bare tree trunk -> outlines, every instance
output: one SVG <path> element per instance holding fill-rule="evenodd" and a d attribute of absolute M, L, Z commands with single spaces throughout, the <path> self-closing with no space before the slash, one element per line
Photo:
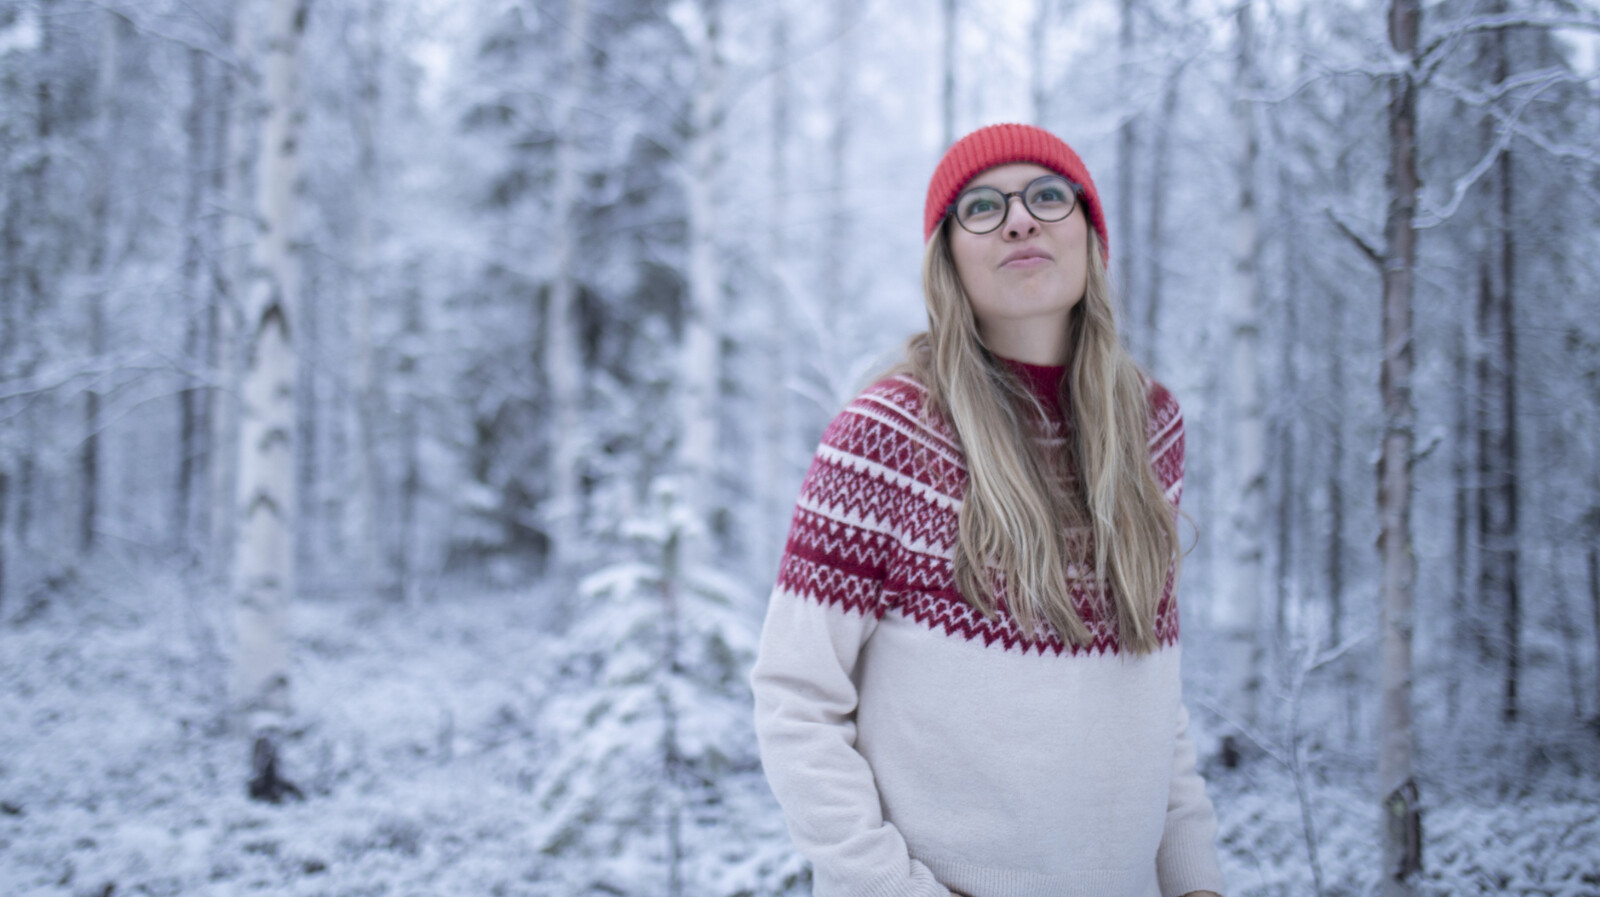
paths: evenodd
<path fill-rule="evenodd" d="M 717 192 L 722 179 L 724 106 L 721 81 L 723 76 L 721 0 L 699 0 L 701 34 L 696 39 L 696 74 L 691 106 L 690 167 L 687 189 L 688 202 L 689 305 L 683 343 L 683 395 L 678 466 L 685 479 L 685 497 L 693 517 L 709 530 L 714 508 L 719 502 L 716 474 L 722 305 L 722 274 L 717 244 Z M 690 537 L 689 558 L 703 558 L 707 539 Z"/>
<path fill-rule="evenodd" d="M 1497 519 L 1504 524 L 1494 543 L 1505 600 L 1504 639 L 1506 662 L 1501 717 L 1508 724 L 1518 719 L 1518 691 L 1521 667 L 1520 534 L 1518 525 L 1517 376 L 1515 289 L 1515 228 L 1513 160 L 1509 146 L 1497 159 L 1499 231 L 1500 295 L 1496 306 L 1499 361 L 1497 373 L 1500 420 L 1494 444 L 1498 473 L 1488 488 L 1496 493 Z M 1505 83 L 1509 77 L 1509 61 L 1504 28 L 1495 30 L 1496 83 Z M 1503 14 L 1504 2 L 1496 5 Z"/>
<path fill-rule="evenodd" d="M 1036 0 L 1034 21 L 1029 33 L 1030 88 L 1031 116 L 1034 125 L 1045 128 L 1046 123 L 1048 96 L 1047 61 L 1050 57 L 1046 50 L 1052 45 L 1048 39 L 1053 13 L 1053 3 L 1049 0 Z"/>
<path fill-rule="evenodd" d="M 1419 0 L 1391 0 L 1388 25 L 1392 51 L 1407 67 L 1391 79 L 1389 113 L 1391 151 L 1383 283 L 1381 387 L 1385 427 L 1377 481 L 1380 524 L 1382 634 L 1381 653 L 1382 708 L 1378 768 L 1380 806 L 1383 818 L 1381 888 L 1383 897 L 1413 894 L 1412 880 L 1421 867 L 1421 825 L 1419 792 L 1413 772 L 1412 710 L 1411 705 L 1414 560 L 1410 526 L 1411 466 L 1413 462 L 1415 413 L 1411 392 L 1413 361 L 1412 306 L 1416 235 L 1414 225 L 1418 186 L 1416 132 L 1416 84 L 1414 78 L 1421 13 Z"/>
<path fill-rule="evenodd" d="M 1600 658 L 1600 547 L 1595 546 L 1595 540 L 1591 538 L 1587 556 L 1589 596 L 1596 640 L 1597 658 Z M 1597 710 L 1596 719 L 1600 721 L 1600 663 L 1597 663 L 1596 702 Z"/>
<path fill-rule="evenodd" d="M 671 685 L 681 666 L 681 631 L 679 597 L 681 565 L 681 531 L 675 529 L 662 547 L 662 640 L 661 679 L 657 692 L 663 715 L 662 751 L 666 801 L 669 872 L 669 897 L 682 897 L 684 890 L 683 876 L 685 857 L 682 828 L 685 811 L 685 766 L 679 733 L 678 708 Z M 670 515 L 670 507 L 663 509 Z"/>
<path fill-rule="evenodd" d="M 409 607 L 420 600 L 419 564 L 420 558 L 417 521 L 423 496 L 423 477 L 421 465 L 422 433 L 421 419 L 422 359 L 418 350 L 425 333 L 421 291 L 413 286 L 406 291 L 405 348 L 399 362 L 399 386 L 403 392 L 401 418 L 402 469 L 400 488 L 399 518 L 392 566 L 396 573 L 395 594 Z"/>
<path fill-rule="evenodd" d="M 1266 509 L 1266 430 L 1260 384 L 1259 332 L 1261 319 L 1258 278 L 1259 247 L 1255 179 L 1259 147 L 1252 102 L 1246 95 L 1254 82 L 1253 24 L 1250 1 L 1246 0 L 1236 12 L 1237 29 L 1236 88 L 1240 95 L 1234 102 L 1234 122 L 1238 144 L 1237 156 L 1238 206 L 1233 215 L 1233 268 L 1224 302 L 1230 310 L 1234 437 L 1233 441 L 1234 483 L 1239 493 L 1230 529 L 1234 579 L 1224 631 L 1228 644 L 1230 690 L 1240 702 L 1235 712 L 1249 725 L 1257 722 L 1264 662 L 1260 618 L 1263 599 Z M 1233 756 L 1229 745 L 1224 742 L 1224 757 Z"/>
<path fill-rule="evenodd" d="M 251 331 L 245 319 L 249 297 L 253 245 L 258 236 L 254 223 L 252 178 L 256 173 L 255 142 L 260 139 L 262 105 L 258 99 L 256 36 L 260 30 L 260 0 L 236 0 L 231 16 L 225 19 L 227 38 L 241 64 L 237 69 L 225 70 L 219 86 L 219 138 L 224 140 L 224 170 L 219 173 L 227 216 L 222 230 L 229 253 L 217 260 L 218 287 L 210 321 L 219 388 L 212 390 L 212 500 L 209 523 L 211 564 L 220 582 L 228 582 L 234 568 L 238 537 L 239 461 L 244 450 L 239 441 L 243 430 L 241 392 L 246 347 L 243 341 Z M 247 244 L 252 247 L 247 254 L 232 250 Z"/>
<path fill-rule="evenodd" d="M 59 17 L 59 0 L 42 0 L 39 18 L 38 75 L 33 87 L 36 110 L 35 143 L 41 149 L 26 173 L 28 207 L 39 220 L 49 221 L 57 107 L 51 78 L 55 71 L 56 39 Z M 20 455 L 17 465 L 15 534 L 22 558 L 27 559 L 27 550 L 34 541 L 37 437 L 38 426 L 33 414 L 24 414 L 19 431 Z M 59 241 L 34 238 L 27 242 L 27 263 L 22 278 L 26 320 L 40 320 L 59 273 Z M 20 365 L 22 376 L 31 376 L 45 359 L 43 346 L 22 340 L 21 351 L 25 353 Z"/>
<path fill-rule="evenodd" d="M 1451 629 L 1457 661 L 1451 665 L 1446 695 L 1447 718 L 1454 724 L 1460 709 L 1460 693 L 1464 671 L 1477 646 L 1473 602 L 1469 601 L 1468 584 L 1474 559 L 1471 544 L 1471 523 L 1476 505 L 1471 452 L 1473 431 L 1471 350 L 1465 324 L 1458 324 L 1454 331 L 1452 364 L 1455 386 L 1455 402 L 1452 441 L 1452 479 L 1453 485 Z"/>
<path fill-rule="evenodd" d="M 298 791 L 279 773 L 277 743 L 290 710 L 287 619 L 294 594 L 295 474 L 294 464 L 296 360 L 291 327 L 297 305 L 299 285 L 298 251 L 295 244 L 299 172 L 298 155 L 301 115 L 298 102 L 299 52 L 309 10 L 309 0 L 272 0 L 268 14 L 265 75 L 267 114 L 258 171 L 257 201 L 260 224 L 254 247 L 254 272 L 246 318 L 248 349 L 245 365 L 239 463 L 239 542 L 233 565 L 239 651 L 236 692 L 240 707 L 246 711 L 253 741 L 251 797 L 275 802 Z"/>
<path fill-rule="evenodd" d="M 7 508 L 10 497 L 8 474 L 4 468 L 0 468 L 0 613 L 3 613 L 7 591 L 7 554 L 9 547 L 6 528 L 7 516 Z"/>
<path fill-rule="evenodd" d="M 1133 263 L 1138 254 L 1134 249 L 1135 159 L 1137 144 L 1136 119 L 1132 112 L 1134 103 L 1125 100 L 1117 136 L 1116 215 L 1116 237 L 1113 253 L 1117 292 L 1122 298 L 1127 320 L 1131 323 L 1145 319 L 1133 311 L 1142 305 L 1141 297 L 1135 287 Z M 1138 0 L 1120 0 L 1119 51 L 1119 76 L 1125 95 L 1131 95 L 1133 81 L 1135 34 L 1134 22 Z M 1137 327 L 1129 327 L 1128 342 L 1134 346 L 1136 355 L 1145 356 L 1149 336 Z"/>
<path fill-rule="evenodd" d="M 385 0 L 368 0 L 358 126 L 358 166 L 354 296 L 351 305 L 354 320 L 350 323 L 355 349 L 354 411 L 351 421 L 355 483 L 349 506 L 348 530 L 352 544 L 351 571 L 363 590 L 373 587 L 379 579 L 378 492 L 381 471 L 376 435 L 379 397 L 374 368 L 373 339 L 373 279 L 379 274 L 374 263 L 374 217 L 380 178 L 379 144 L 382 91 Z"/>
<path fill-rule="evenodd" d="M 546 526 L 550 536 L 553 569 L 562 574 L 575 559 L 574 549 L 579 540 L 578 524 L 581 518 L 581 476 L 579 468 L 584 436 L 579 417 L 585 374 L 576 319 L 577 287 L 575 256 L 577 241 L 574 225 L 580 191 L 582 153 L 578 117 L 588 90 L 588 39 L 589 0 L 568 0 L 564 30 L 564 77 L 558 89 L 557 114 L 563 126 L 557 133 L 555 189 L 552 218 L 556 223 L 554 258 L 556 270 L 549 297 L 545 326 L 544 363 L 552 411 L 551 491 Z"/>
<path fill-rule="evenodd" d="M 185 239 L 182 272 L 184 300 L 184 360 L 190 366 L 198 366 L 204 352 L 202 323 L 206 313 L 206 288 L 202 274 L 205 229 L 200 221 L 208 184 L 207 171 L 209 163 L 206 135 L 208 103 L 213 101 L 208 90 L 209 70 L 205 53 L 193 48 L 188 52 L 191 97 L 184 124 L 187 134 L 187 171 L 184 204 Z M 174 550 L 197 558 L 192 541 L 195 497 L 203 475 L 202 454 L 203 411 L 201 386 L 191 381 L 179 393 L 179 453 L 171 536 Z"/>
<path fill-rule="evenodd" d="M 1163 90 L 1160 114 L 1155 122 L 1150 155 L 1151 189 L 1144 254 L 1146 261 L 1144 292 L 1143 343 L 1140 349 L 1142 362 L 1152 370 L 1157 368 L 1160 356 L 1159 332 L 1165 260 L 1165 211 L 1169 200 L 1167 194 L 1171 165 L 1170 155 L 1171 125 L 1175 118 L 1185 64 L 1179 61 L 1168 74 Z M 1181 24 L 1185 24 L 1189 0 L 1178 0 L 1173 15 Z"/>
<path fill-rule="evenodd" d="M 1295 534 L 1299 531 L 1297 499 L 1300 495 L 1297 461 L 1296 414 L 1278 412 L 1275 417 L 1275 454 L 1279 463 L 1276 529 L 1277 543 L 1276 548 L 1274 642 L 1282 650 L 1288 646 L 1290 615 L 1295 612 Z M 1279 365 L 1283 396 L 1300 395 L 1296 357 L 1300 328 L 1297 311 L 1301 294 L 1300 277 L 1301 265 L 1299 232 L 1290 199 L 1294 195 L 1293 185 L 1286 169 L 1279 168 L 1279 217 L 1284 255 L 1285 292 L 1283 332 L 1279 340 Z"/>
<path fill-rule="evenodd" d="M 942 59 L 943 86 L 942 93 L 942 146 L 947 149 L 956 139 L 955 126 L 957 38 L 958 0 L 943 0 L 942 6 L 943 34 Z"/>
<path fill-rule="evenodd" d="M 772 205 L 768 219 L 768 251 L 776 285 L 774 301 L 766 303 L 768 314 L 768 350 L 766 362 L 765 436 L 763 506 L 759 524 L 762 530 L 757 561 L 761 578 L 768 578 L 782 552 L 786 529 L 782 511 L 792 497 L 788 474 L 789 449 L 793 438 L 788 398 L 790 322 L 789 314 L 787 232 L 790 223 L 788 209 L 788 147 L 791 122 L 792 85 L 789 66 L 783 64 L 790 56 L 789 19 L 784 0 L 772 2 L 771 58 L 778 66 L 773 76 L 770 140 Z"/>
<path fill-rule="evenodd" d="M 101 34 L 96 95 L 95 130 L 97 169 L 94 176 L 89 211 L 92 224 L 91 248 L 89 261 L 91 284 L 87 300 L 87 328 L 90 359 L 102 358 L 106 350 L 106 305 L 111 282 L 112 256 L 110 210 L 117 150 L 113 145 L 116 138 L 117 88 L 120 81 L 120 32 L 124 21 L 118 12 L 104 11 L 100 17 Z M 84 432 L 79 461 L 81 481 L 79 525 L 79 549 L 85 556 L 93 551 L 99 507 L 101 453 L 100 436 L 100 391 L 92 385 L 85 391 Z"/>

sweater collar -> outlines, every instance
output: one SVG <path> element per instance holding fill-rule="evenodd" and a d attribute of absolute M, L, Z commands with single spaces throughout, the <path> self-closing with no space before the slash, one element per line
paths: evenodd
<path fill-rule="evenodd" d="M 1018 378 L 1024 387 L 1048 409 L 1061 412 L 1060 384 L 1066 371 L 1066 365 L 1038 365 L 1014 360 L 996 355 L 997 359 Z"/>

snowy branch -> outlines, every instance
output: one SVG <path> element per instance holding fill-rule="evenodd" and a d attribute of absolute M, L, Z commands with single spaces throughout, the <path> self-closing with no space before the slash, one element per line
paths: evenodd
<path fill-rule="evenodd" d="M 1520 118 L 1531 103 L 1548 87 L 1573 82 L 1567 73 L 1558 69 L 1545 69 L 1502 82 L 1484 93 L 1441 82 L 1442 87 L 1469 104 L 1485 106 L 1498 123 L 1494 143 L 1476 164 L 1454 182 L 1450 199 L 1441 210 L 1421 208 L 1413 226 L 1420 229 L 1432 228 L 1450 219 L 1459 208 L 1467 193 L 1489 170 L 1502 153 L 1507 150 L 1513 137 L 1524 136 L 1539 145 L 1540 141 L 1531 132 L 1517 126 Z M 1500 110 L 1490 101 L 1521 87 L 1533 87 L 1523 95 L 1509 114 Z M 1595 159 L 1594 150 L 1588 150 L 1582 157 Z"/>
<path fill-rule="evenodd" d="M 1381 268 L 1383 263 L 1383 255 L 1372 244 L 1354 231 L 1340 216 L 1336 211 L 1330 208 L 1327 213 L 1330 220 L 1368 259 Z"/>
<path fill-rule="evenodd" d="M 1587 30 L 1600 32 L 1600 20 L 1580 17 L 1535 17 L 1511 14 L 1472 17 L 1434 38 L 1419 55 L 1419 72 L 1430 72 L 1446 54 L 1449 45 L 1470 34 L 1517 28 L 1537 28 L 1554 30 L 1567 29 Z"/>
<path fill-rule="evenodd" d="M 97 0 L 88 0 L 87 5 L 125 19 L 141 34 L 202 53 L 223 65 L 227 69 L 241 74 L 254 81 L 257 73 L 226 46 L 221 50 L 190 38 L 166 32 L 154 27 L 147 21 L 136 18 L 132 7 L 122 4 L 104 3 Z"/>

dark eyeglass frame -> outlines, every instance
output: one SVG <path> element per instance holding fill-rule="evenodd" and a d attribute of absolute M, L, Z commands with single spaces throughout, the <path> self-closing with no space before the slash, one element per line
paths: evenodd
<path fill-rule="evenodd" d="M 1018 198 L 1029 215 L 1041 223 L 1052 223 L 1067 219 L 1080 204 L 1083 192 L 1081 187 L 1064 176 L 1054 173 L 1041 176 L 1029 182 L 1021 191 L 1005 192 L 989 186 L 972 187 L 961 192 L 954 201 L 947 206 L 945 216 L 954 221 L 963 229 L 975 235 L 992 233 L 1002 228 L 1009 217 L 1012 196 Z M 993 227 L 982 230 L 974 230 L 962 221 L 957 211 L 963 200 L 974 193 L 984 191 L 998 195 L 1004 210 L 998 223 Z M 1072 201 L 1065 212 L 1058 217 L 1050 218 L 1040 216 L 1027 201 L 1027 194 L 1042 181 L 1057 180 L 1066 184 Z"/>

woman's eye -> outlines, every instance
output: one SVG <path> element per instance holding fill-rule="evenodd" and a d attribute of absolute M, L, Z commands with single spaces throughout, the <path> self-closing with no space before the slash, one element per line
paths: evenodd
<path fill-rule="evenodd" d="M 969 200 L 965 206 L 963 216 L 968 217 L 995 213 L 999 207 L 997 203 L 988 197 L 980 197 Z"/>

